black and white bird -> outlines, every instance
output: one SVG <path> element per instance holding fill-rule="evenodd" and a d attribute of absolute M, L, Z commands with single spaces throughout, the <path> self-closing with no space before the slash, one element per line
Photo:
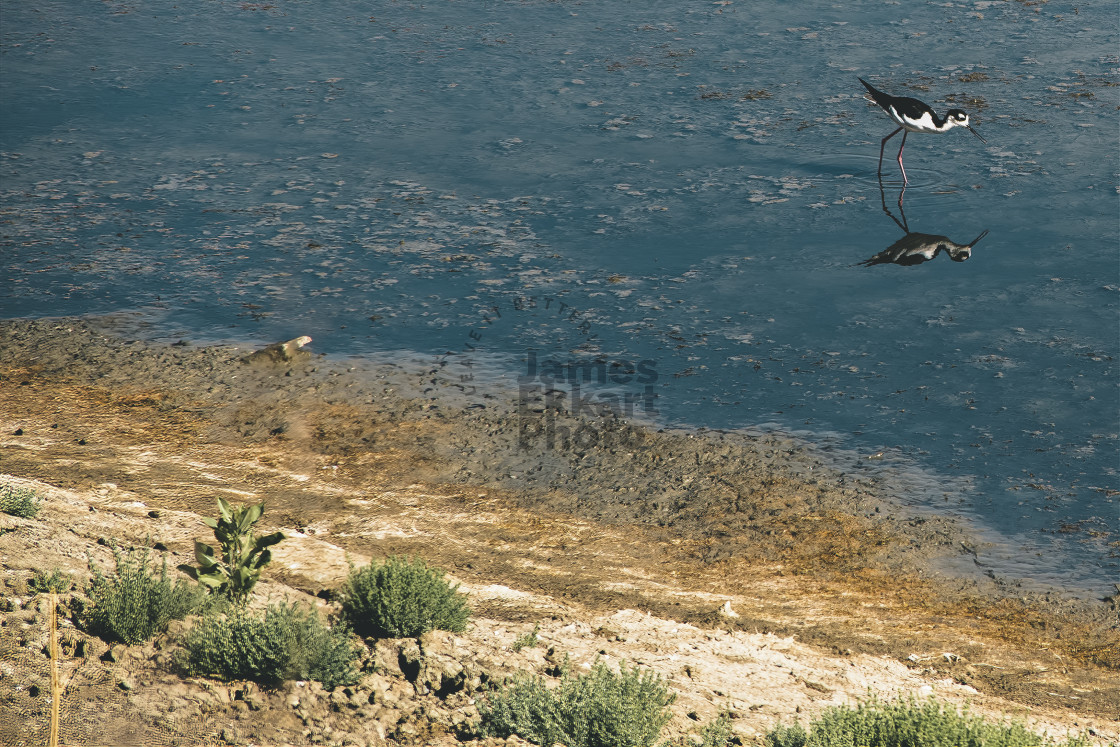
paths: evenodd
<path fill-rule="evenodd" d="M 934 259 L 938 254 L 945 252 L 954 262 L 964 262 L 970 258 L 974 246 L 989 233 L 985 230 L 967 244 L 961 244 L 953 241 L 946 236 L 915 232 L 910 231 L 900 196 L 899 205 L 900 219 L 895 217 L 886 204 L 885 194 L 881 178 L 879 179 L 882 209 L 905 234 L 886 249 L 857 264 L 867 267 L 883 264 L 895 264 L 903 266 L 914 266 Z"/>
<path fill-rule="evenodd" d="M 892 263 L 904 266 L 913 266 L 931 260 L 944 250 L 954 262 L 963 262 L 970 258 L 973 246 L 986 236 L 989 231 L 985 230 L 968 244 L 959 244 L 942 235 L 938 235 L 910 232 L 886 249 L 858 264 L 864 266 Z"/>
<path fill-rule="evenodd" d="M 987 142 L 970 126 L 969 115 L 961 109 L 950 109 L 944 118 L 939 117 L 930 106 L 919 100 L 913 98 L 892 96 L 875 88 L 860 77 L 860 82 L 867 88 L 871 100 L 888 114 L 899 127 L 882 140 L 879 163 L 879 173 L 886 142 L 900 131 L 904 133 L 897 159 L 903 174 L 904 184 L 909 184 L 902 159 L 902 153 L 905 146 L 906 137 L 909 132 L 924 133 L 944 133 L 955 127 L 965 127 L 984 143 Z"/>

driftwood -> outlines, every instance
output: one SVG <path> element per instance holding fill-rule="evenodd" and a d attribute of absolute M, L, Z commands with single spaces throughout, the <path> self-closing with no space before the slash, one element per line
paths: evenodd
<path fill-rule="evenodd" d="M 275 343 L 252 353 L 242 358 L 243 362 L 254 364 L 275 364 L 288 363 L 309 358 L 311 353 L 300 348 L 313 341 L 311 337 L 304 335 L 288 341 Z"/>

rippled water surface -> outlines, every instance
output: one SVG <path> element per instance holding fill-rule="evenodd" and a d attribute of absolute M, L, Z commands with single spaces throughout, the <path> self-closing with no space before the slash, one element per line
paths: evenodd
<path fill-rule="evenodd" d="M 1001 540 L 984 558 L 1001 572 L 1098 589 L 1118 578 L 1118 419 L 1117 24 L 1114 3 L 1023 2 L 787 4 L 689 0 L 355 2 L 4 2 L 0 62 L 2 181 L 0 317 L 143 311 L 160 337 L 272 340 L 310 334 L 317 352 L 348 355 L 409 348 L 482 380 L 481 364 L 509 378 L 528 372 L 528 355 L 561 364 L 600 361 L 624 372 L 644 360 L 662 422 L 721 428 L 774 426 L 911 477 L 905 499 L 976 517 Z M 907 138 L 905 154 L 910 183 L 901 206 L 896 137 L 887 144 L 882 191 L 875 174 L 880 140 L 895 126 L 864 100 L 857 75 L 892 93 L 968 110 L 986 145 L 963 130 Z M 858 265 L 906 236 L 906 231 L 964 244 L 988 230 L 966 263 L 941 255 L 915 266 Z M 621 377 L 621 389 L 640 395 L 645 387 Z"/>

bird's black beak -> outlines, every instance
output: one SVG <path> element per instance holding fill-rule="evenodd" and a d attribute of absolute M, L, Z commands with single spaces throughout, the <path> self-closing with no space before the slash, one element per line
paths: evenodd
<path fill-rule="evenodd" d="M 969 125 L 966 125 L 971 133 L 981 140 L 981 142 L 986 144 L 986 140 Z"/>
<path fill-rule="evenodd" d="M 967 245 L 970 249 L 987 235 L 989 231 L 985 230 L 971 242 Z"/>

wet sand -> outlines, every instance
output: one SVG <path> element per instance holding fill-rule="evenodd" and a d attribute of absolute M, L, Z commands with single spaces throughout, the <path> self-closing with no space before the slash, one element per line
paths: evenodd
<path fill-rule="evenodd" d="M 886 656 L 935 679 L 947 678 L 1033 715 L 1046 714 L 1060 724 L 1116 729 L 1120 651 L 1116 600 L 1079 600 L 980 573 L 973 557 L 978 540 L 964 523 L 887 496 L 871 471 L 842 470 L 811 446 L 781 435 L 665 430 L 634 424 L 609 414 L 577 415 L 499 391 L 466 396 L 438 361 L 363 362 L 327 359 L 304 350 L 287 359 L 245 361 L 252 348 L 152 343 L 141 339 L 127 318 L 0 321 L 0 472 L 57 486 L 111 504 L 209 516 L 215 495 L 268 502 L 265 522 L 363 558 L 419 552 L 474 589 L 499 585 L 577 608 L 588 618 L 634 609 L 690 625 L 792 636 L 840 659 L 854 655 Z M 325 595 L 346 564 L 308 557 L 270 568 L 271 580 L 311 595 Z M 475 614 L 516 623 L 540 618 L 543 608 L 481 593 L 475 601 Z M 119 542 L 149 542 L 153 525 L 118 525 Z M 172 551 L 189 554 L 190 537 L 175 535 L 159 540 Z M 33 558 L 8 559 L 9 568 L 33 568 Z M 722 616 L 717 609 L 730 600 L 738 616 Z M 58 557 L 81 558 L 81 552 L 56 547 Z"/>

